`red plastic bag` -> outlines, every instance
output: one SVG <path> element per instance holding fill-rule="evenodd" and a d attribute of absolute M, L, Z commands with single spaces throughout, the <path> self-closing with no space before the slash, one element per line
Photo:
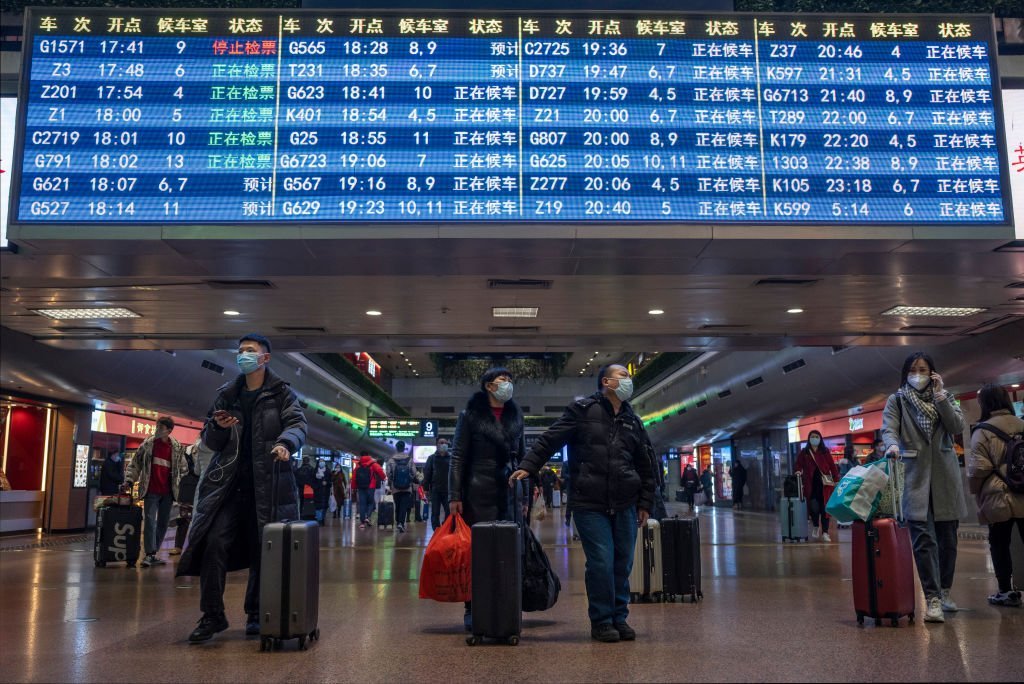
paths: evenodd
<path fill-rule="evenodd" d="M 314 493 L 313 488 L 307 484 L 303 486 L 303 499 L 308 500 L 312 500 L 314 497 Z"/>
<path fill-rule="evenodd" d="M 425 551 L 420 574 L 419 597 L 423 599 L 431 599 L 441 602 L 465 602 L 471 600 L 471 530 L 460 515 L 451 515 L 435 532 Z"/>

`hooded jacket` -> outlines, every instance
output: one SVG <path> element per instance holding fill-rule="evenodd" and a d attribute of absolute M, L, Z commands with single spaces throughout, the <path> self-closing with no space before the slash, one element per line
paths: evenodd
<path fill-rule="evenodd" d="M 355 494 L 359 490 L 357 483 L 356 477 L 358 469 L 363 468 L 369 468 L 371 476 L 369 490 L 375 490 L 379 484 L 385 481 L 386 477 L 385 471 L 376 461 L 372 456 L 365 455 L 360 457 L 358 462 L 352 471 L 351 482 L 351 488 L 354 497 L 359 495 Z"/>
<path fill-rule="evenodd" d="M 437 450 L 428 458 L 424 468 L 424 479 L 423 486 L 432 493 L 436 492 L 441 496 L 447 498 L 449 490 L 449 474 L 451 459 L 451 452 L 449 448 L 443 455 Z"/>
<path fill-rule="evenodd" d="M 180 559 L 177 576 L 196 576 L 200 574 L 206 537 L 218 512 L 226 499 L 234 494 L 234 484 L 238 470 L 241 437 L 243 433 L 241 424 L 221 429 L 212 418 L 215 411 L 224 410 L 241 421 L 251 420 L 251 464 L 257 522 L 260 529 L 269 522 L 287 519 L 298 519 L 298 496 L 294 477 L 289 463 L 275 461 L 271 449 L 280 443 L 292 453 L 300 451 L 305 441 L 307 430 L 306 420 L 296 395 L 285 382 L 268 368 L 265 379 L 253 406 L 251 416 L 244 415 L 239 396 L 245 384 L 244 374 L 222 386 L 216 399 L 208 414 L 201 438 L 213 455 L 199 482 L 193 517 L 186 546 Z M 248 568 L 252 561 L 251 554 L 259 552 L 259 548 L 251 549 L 244 535 L 239 534 L 229 555 L 227 571 Z M 272 488 L 276 479 L 277 491 Z"/>
<path fill-rule="evenodd" d="M 1006 444 L 999 436 L 976 426 L 972 434 L 970 452 L 967 462 L 968 486 L 976 500 L 979 522 L 983 524 L 995 524 L 1015 518 L 1024 518 L 1024 494 L 1011 491 L 1004 479 L 1007 473 Z M 1006 410 L 993 411 L 988 423 L 1010 436 L 1024 431 L 1024 421 L 1012 415 Z"/>
<path fill-rule="evenodd" d="M 449 472 L 449 500 L 463 502 L 463 516 L 468 524 L 489 521 L 511 519 L 509 477 L 517 467 L 525 449 L 524 423 L 522 413 L 517 403 L 511 399 L 505 403 L 500 423 L 494 416 L 486 392 L 480 391 L 472 396 L 459 416 L 451 450 L 451 462 Z"/>
<path fill-rule="evenodd" d="M 653 511 L 655 483 L 654 463 L 644 427 L 628 402 L 623 402 L 617 415 L 608 399 L 599 391 L 589 397 L 575 401 L 569 405 L 561 417 L 538 439 L 519 467 L 535 476 L 552 455 L 565 445 L 569 444 L 569 465 L 572 487 L 569 505 L 571 509 L 590 510 L 614 513 L 636 506 L 649 512 Z"/>
<path fill-rule="evenodd" d="M 144 499 L 147 493 L 151 474 L 153 454 L 153 447 L 156 437 L 150 436 L 144 440 L 125 467 L 124 482 L 137 482 L 139 486 L 138 499 Z M 185 462 L 184 455 L 184 447 L 174 437 L 169 436 L 171 450 L 170 481 L 172 485 L 172 497 L 176 498 L 177 492 L 177 483 L 182 474 L 180 467 Z"/>

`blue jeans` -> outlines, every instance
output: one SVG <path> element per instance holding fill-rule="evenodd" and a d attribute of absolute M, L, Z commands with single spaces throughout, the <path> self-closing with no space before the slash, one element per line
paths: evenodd
<path fill-rule="evenodd" d="M 361 489 L 356 491 L 358 492 L 358 508 L 360 522 L 364 522 L 368 521 L 374 509 L 375 499 L 375 490 L 371 489 Z"/>
<path fill-rule="evenodd" d="M 161 495 L 147 493 L 144 499 L 145 524 L 144 529 L 144 549 L 146 555 L 153 555 L 158 551 L 168 528 L 173 499 L 170 493 Z"/>
<path fill-rule="evenodd" d="M 942 589 L 951 589 L 954 579 L 958 545 L 958 521 L 934 521 L 933 509 L 929 506 L 927 521 L 908 520 L 908 525 L 912 541 L 916 567 L 926 600 L 939 595 Z"/>
<path fill-rule="evenodd" d="M 585 583 L 589 602 L 588 611 L 592 626 L 609 623 L 616 624 L 625 622 L 628 616 L 628 607 L 630 598 L 629 577 L 632 567 L 637 531 L 637 512 L 635 506 L 615 514 L 583 510 L 574 510 L 576 528 L 581 540 L 586 559 Z"/>

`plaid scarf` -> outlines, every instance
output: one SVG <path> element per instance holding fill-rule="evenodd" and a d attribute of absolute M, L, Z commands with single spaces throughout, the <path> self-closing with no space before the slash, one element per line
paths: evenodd
<path fill-rule="evenodd" d="M 931 385 L 923 391 L 919 391 L 906 383 L 898 392 L 909 405 L 914 418 L 929 443 L 938 419 L 938 414 L 934 402 L 934 394 Z"/>

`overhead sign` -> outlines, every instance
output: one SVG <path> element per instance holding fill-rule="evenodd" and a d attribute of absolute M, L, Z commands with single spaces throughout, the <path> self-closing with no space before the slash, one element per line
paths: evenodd
<path fill-rule="evenodd" d="M 533 11 L 525 12 L 169 10 L 58 8 L 27 10 L 15 214 L 19 223 L 51 227 L 60 224 L 270 224 L 399 222 L 548 223 L 570 222 L 1008 225 L 1009 215 L 993 25 L 990 15 L 853 15 Z"/>
<path fill-rule="evenodd" d="M 372 419 L 368 420 L 368 436 L 372 438 L 395 438 L 412 439 L 420 436 L 421 432 L 421 421 L 416 419 L 386 418 L 388 419 Z"/>
<path fill-rule="evenodd" d="M 420 432 L 418 436 L 425 439 L 437 439 L 439 426 L 436 420 L 427 419 L 420 421 Z"/>
<path fill-rule="evenodd" d="M 0 248 L 7 247 L 8 212 L 14 163 L 14 146 L 17 116 L 17 98 L 6 98 L 0 98 Z"/>
<path fill-rule="evenodd" d="M 1016 237 L 1024 240 L 1024 90 L 1003 90 L 1003 95 L 1005 118 L 1006 141 L 1009 163 L 1009 184 L 1013 208 L 1013 219 L 1016 229 Z"/>

